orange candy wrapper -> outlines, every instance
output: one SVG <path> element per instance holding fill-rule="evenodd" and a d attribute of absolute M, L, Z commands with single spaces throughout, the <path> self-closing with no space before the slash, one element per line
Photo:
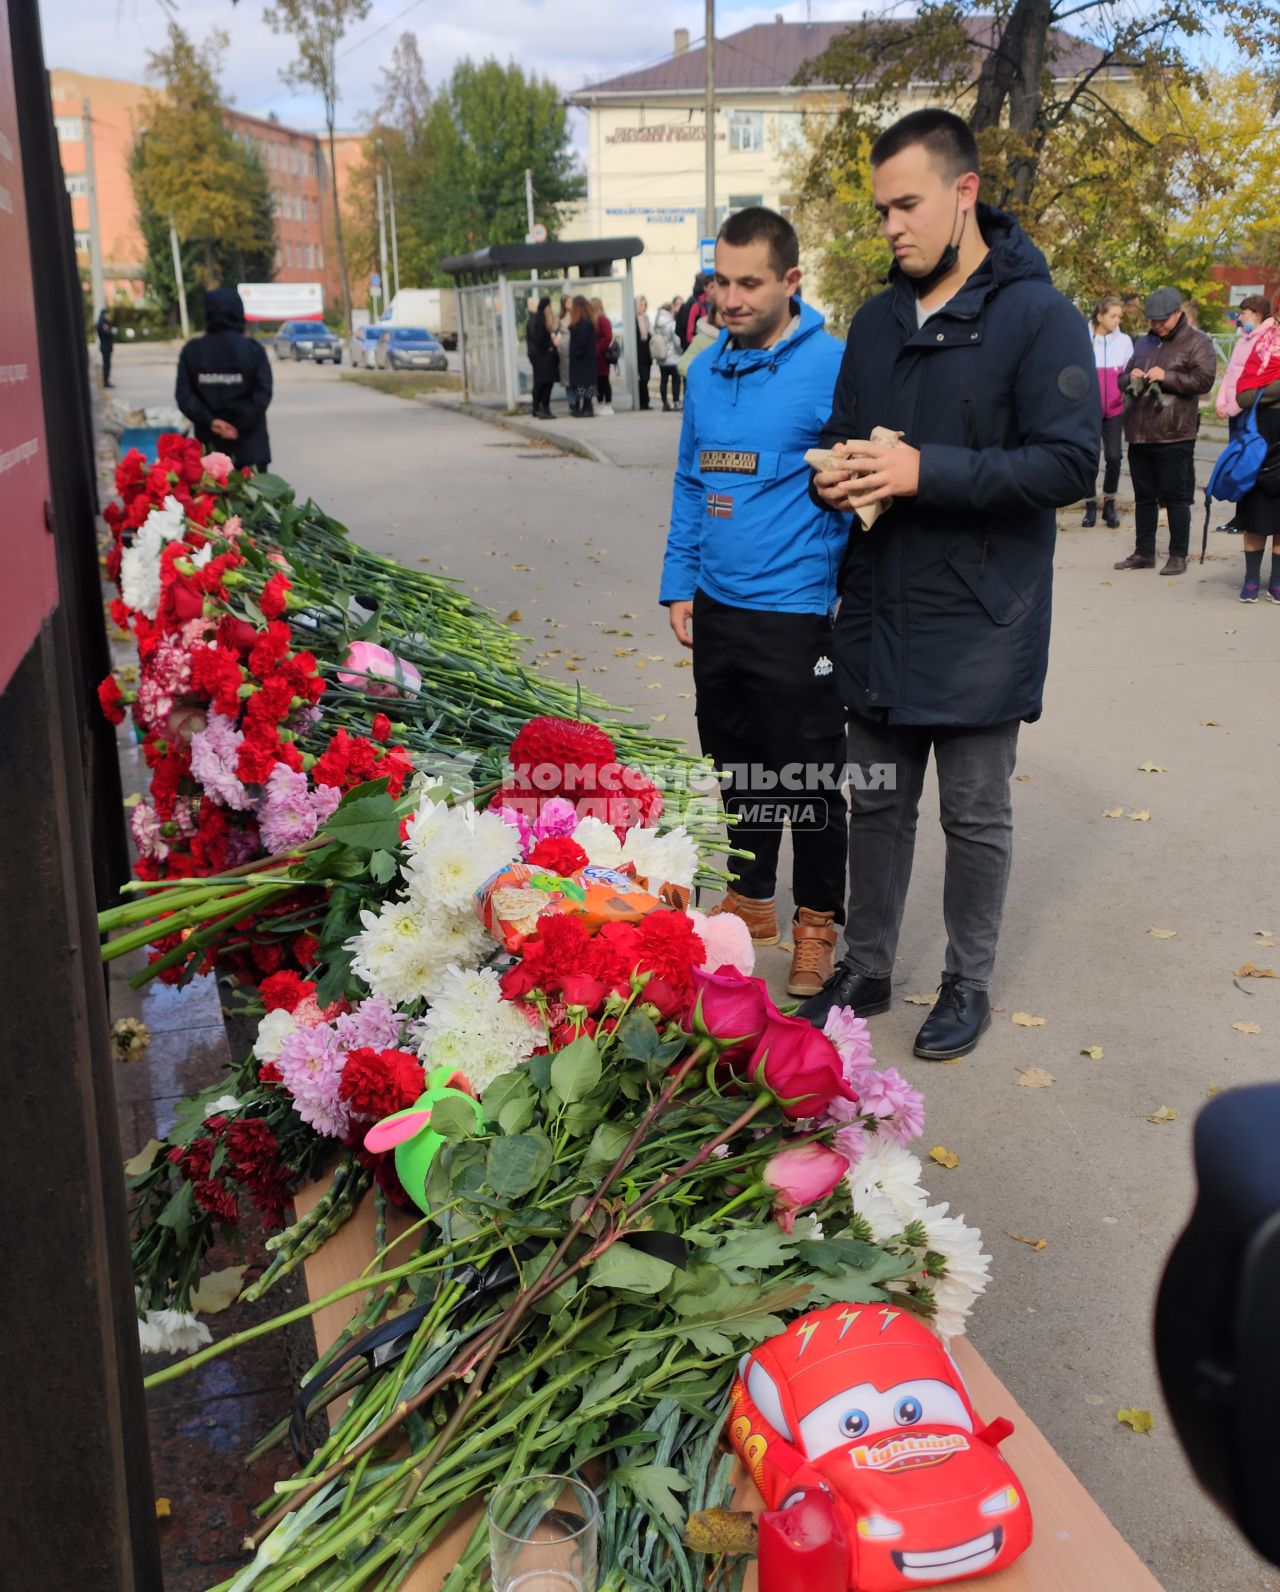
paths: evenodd
<path fill-rule="evenodd" d="M 566 878 L 525 863 L 512 863 L 488 880 L 476 894 L 476 912 L 487 932 L 510 952 L 517 952 L 526 938 L 538 931 L 539 920 L 554 913 L 578 916 L 590 933 L 611 922 L 636 922 L 663 904 L 669 904 L 665 892 L 661 897 L 650 894 L 632 874 L 592 865 Z"/>

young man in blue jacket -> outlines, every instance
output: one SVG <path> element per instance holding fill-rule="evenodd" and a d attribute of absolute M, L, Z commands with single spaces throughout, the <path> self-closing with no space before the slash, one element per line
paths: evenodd
<path fill-rule="evenodd" d="M 754 854 L 754 860 L 734 859 L 734 883 L 717 909 L 742 917 L 757 944 L 776 944 L 780 936 L 774 897 L 783 815 L 791 822 L 793 847 L 794 947 L 787 989 L 801 997 L 816 994 L 831 975 L 845 889 L 846 807 L 840 784 L 844 761 L 845 716 L 833 673 L 831 630 L 837 571 L 848 533 L 842 518 L 811 499 L 805 451 L 818 442 L 840 364 L 840 345 L 825 332 L 823 317 L 794 297 L 801 277 L 797 236 L 785 218 L 760 206 L 732 215 L 718 234 L 713 295 L 724 328 L 718 341 L 690 366 L 660 597 L 679 643 L 692 648 L 697 718 L 702 750 L 731 776 L 725 787 L 725 807 L 740 814 L 731 842 Z"/>
<path fill-rule="evenodd" d="M 948 943 L 938 1000 L 916 1038 L 915 1055 L 940 1062 L 968 1054 L 990 1022 L 989 993 L 1012 853 L 1011 781 L 1020 722 L 1039 718 L 1047 665 L 1057 508 L 1081 500 L 1093 489 L 1101 405 L 1085 321 L 1052 284 L 1045 261 L 1011 217 L 979 203 L 978 153 L 969 127 L 948 111 L 913 111 L 880 135 L 871 151 L 875 203 L 895 257 L 888 288 L 865 305 L 852 321 L 824 443 L 845 458 L 813 479 L 816 501 L 840 509 L 889 504 L 866 533 L 854 520 L 841 578 L 841 606 L 833 643 L 837 677 L 849 715 L 849 761 L 895 764 L 896 781 L 851 791 L 850 890 L 843 962 L 826 990 L 801 1009 L 819 1026 L 832 1004 L 852 1005 L 862 1016 L 886 1009 L 912 860 L 919 800 L 931 749 L 936 763 L 946 850 L 943 914 Z M 868 439 L 876 426 L 902 434 L 896 445 L 876 446 Z"/>

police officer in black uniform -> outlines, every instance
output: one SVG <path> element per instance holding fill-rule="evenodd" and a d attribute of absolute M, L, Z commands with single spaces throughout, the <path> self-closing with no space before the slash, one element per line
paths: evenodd
<path fill-rule="evenodd" d="M 265 348 L 245 334 L 245 317 L 241 297 L 234 289 L 222 288 L 205 292 L 206 334 L 188 341 L 179 357 L 175 397 L 179 409 L 192 421 L 199 441 L 208 449 L 230 453 L 237 468 L 268 469 L 270 462 L 270 446 L 265 416 L 272 397 L 272 375 Z"/>

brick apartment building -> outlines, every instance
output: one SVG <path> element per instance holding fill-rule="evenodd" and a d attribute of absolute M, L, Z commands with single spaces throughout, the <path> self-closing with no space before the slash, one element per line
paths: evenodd
<path fill-rule="evenodd" d="M 108 303 L 122 292 L 135 302 L 142 301 L 144 248 L 128 168 L 129 157 L 145 102 L 152 91 L 143 85 L 56 68 L 50 74 L 54 116 L 66 185 L 71 197 L 78 263 L 87 268 L 89 259 L 89 199 L 82 101 L 89 100 L 100 233 Z M 277 244 L 275 281 L 323 283 L 326 307 L 341 304 L 333 221 L 326 139 L 235 110 L 226 111 L 226 124 L 242 146 L 256 148 L 274 197 Z M 360 135 L 346 134 L 338 138 L 339 199 L 344 206 L 347 179 L 358 158 Z"/>

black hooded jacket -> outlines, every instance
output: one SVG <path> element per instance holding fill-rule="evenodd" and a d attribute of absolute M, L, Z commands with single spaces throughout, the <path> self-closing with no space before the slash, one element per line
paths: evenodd
<path fill-rule="evenodd" d="M 234 289 L 216 289 L 205 293 L 206 333 L 187 342 L 179 356 L 175 396 L 178 407 L 193 423 L 198 438 L 206 447 L 231 454 L 237 467 L 250 466 L 264 470 L 270 463 L 270 445 L 265 416 L 272 397 L 272 376 L 267 354 L 261 345 L 245 335 L 244 305 Z M 234 441 L 216 435 L 212 429 L 214 419 L 229 421 L 239 433 Z"/>
<path fill-rule="evenodd" d="M 979 204 L 978 221 L 990 252 L 951 300 L 920 325 L 911 281 L 895 269 L 888 289 L 868 302 L 852 322 L 822 446 L 868 437 L 876 425 L 896 430 L 921 453 L 918 494 L 895 502 L 867 533 L 854 520 L 839 580 L 841 605 L 833 637 L 835 667 L 845 705 L 865 718 L 903 725 L 978 726 L 1040 717 L 1048 654 L 1057 509 L 1093 492 L 1097 467 L 1100 403 L 1088 331 L 1081 315 L 1053 286 L 1044 258 L 1009 215 Z"/>

